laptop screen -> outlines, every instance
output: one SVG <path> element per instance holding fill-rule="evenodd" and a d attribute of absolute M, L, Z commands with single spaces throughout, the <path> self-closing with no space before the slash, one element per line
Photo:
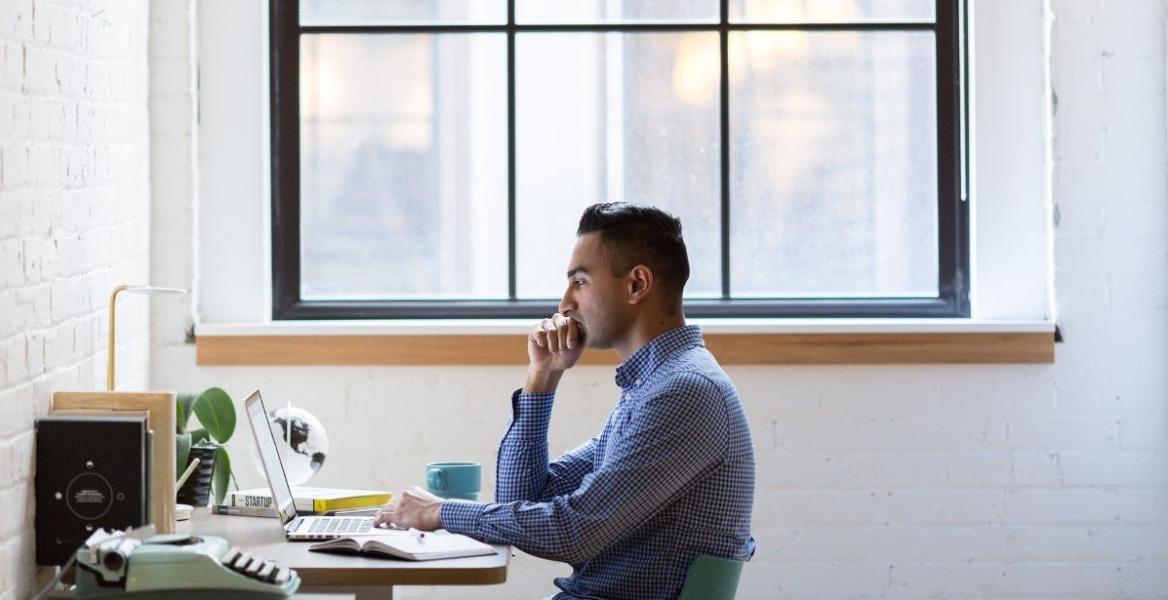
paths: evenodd
<path fill-rule="evenodd" d="M 257 445 L 261 460 L 281 521 L 286 522 L 296 515 L 293 496 L 277 449 L 276 442 L 259 390 L 255 390 L 245 401 L 245 406 Z"/>

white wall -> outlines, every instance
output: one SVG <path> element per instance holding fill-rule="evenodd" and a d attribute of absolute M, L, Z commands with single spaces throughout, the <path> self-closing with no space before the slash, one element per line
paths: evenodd
<path fill-rule="evenodd" d="M 33 522 L 34 418 L 45 415 L 53 391 L 105 389 L 108 294 L 118 283 L 145 283 L 148 275 L 150 218 L 147 88 L 147 3 L 143 0 L 86 1 L 6 0 L 0 3 L 0 412 L 0 598 L 28 598 L 35 582 Z M 146 384 L 149 351 L 148 306 L 143 298 L 122 295 L 118 324 L 118 389 L 142 389 Z"/>

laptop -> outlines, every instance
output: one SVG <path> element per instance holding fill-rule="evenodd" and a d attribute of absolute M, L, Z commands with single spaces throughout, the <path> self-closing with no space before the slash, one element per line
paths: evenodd
<path fill-rule="evenodd" d="M 260 392 L 256 390 L 245 400 L 245 407 L 274 504 L 288 541 L 322 540 L 354 535 L 401 535 L 400 529 L 386 529 L 373 526 L 373 518 L 366 516 L 313 516 L 297 514 L 291 489 L 277 449 L 276 442 Z"/>

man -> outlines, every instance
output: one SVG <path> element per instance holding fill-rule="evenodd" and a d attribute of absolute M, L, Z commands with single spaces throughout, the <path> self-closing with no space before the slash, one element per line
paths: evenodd
<path fill-rule="evenodd" d="M 567 275 L 568 284 L 557 313 L 536 325 L 527 340 L 529 363 L 526 384 L 512 395 L 513 419 L 499 449 L 496 503 L 443 500 L 415 487 L 381 509 L 375 521 L 426 530 L 442 528 L 490 542 L 511 544 L 533 555 L 572 564 L 572 576 L 554 580 L 561 591 L 555 598 L 651 599 L 677 597 L 692 559 L 701 554 L 747 560 L 755 547 L 749 531 L 754 483 L 754 457 L 746 415 L 732 383 L 704 346 L 697 326 L 686 326 L 681 297 L 690 269 L 679 220 L 658 209 L 622 203 L 589 206 L 581 218 Z M 616 350 L 622 362 L 616 369 L 616 382 L 623 394 L 599 435 L 548 464 L 547 431 L 555 393 L 563 373 L 575 365 L 585 347 Z"/>

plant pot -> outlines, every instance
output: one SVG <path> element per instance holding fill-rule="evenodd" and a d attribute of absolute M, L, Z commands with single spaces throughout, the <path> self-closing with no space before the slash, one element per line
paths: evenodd
<path fill-rule="evenodd" d="M 189 455 L 200 460 L 199 465 L 179 490 L 176 498 L 179 503 L 189 504 L 196 507 L 209 505 L 212 486 L 212 477 L 217 446 L 200 444 L 192 447 Z"/>

